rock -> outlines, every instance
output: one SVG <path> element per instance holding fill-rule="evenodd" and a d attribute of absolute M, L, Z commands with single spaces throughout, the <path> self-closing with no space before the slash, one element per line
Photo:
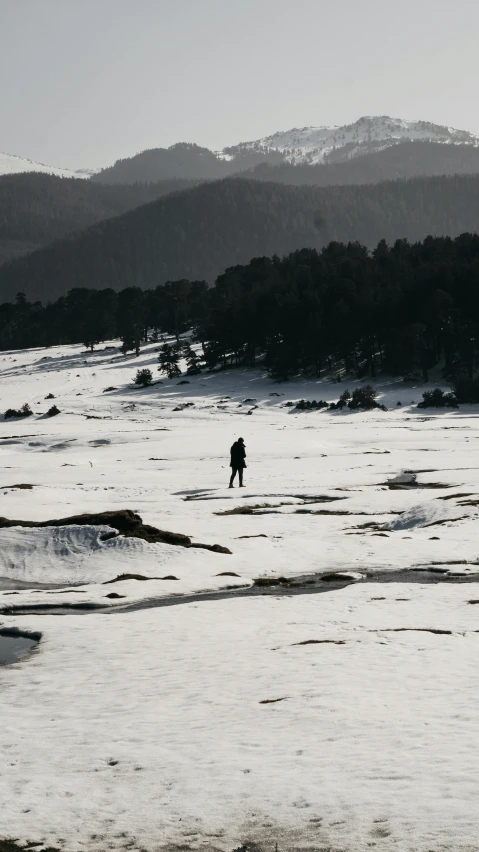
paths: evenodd
<path fill-rule="evenodd" d="M 198 543 L 193 543 L 189 546 L 193 548 L 203 549 L 218 553 L 229 554 L 233 553 L 226 547 L 222 546 L 218 544 L 210 545 Z"/>

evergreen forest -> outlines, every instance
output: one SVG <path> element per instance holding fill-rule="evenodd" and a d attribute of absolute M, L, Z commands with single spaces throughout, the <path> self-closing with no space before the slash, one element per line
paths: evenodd
<path fill-rule="evenodd" d="M 174 370 L 182 351 L 192 372 L 239 366 L 262 366 L 272 377 L 283 381 L 295 375 L 321 376 L 324 370 L 375 377 L 379 371 L 393 375 L 428 380 L 430 370 L 440 364 L 446 377 L 463 382 L 463 387 L 479 387 L 475 378 L 479 368 L 479 236 L 465 233 L 455 239 L 429 237 L 413 244 L 402 238 L 389 245 L 382 239 L 372 251 L 357 242 L 331 242 L 321 250 L 301 249 L 284 256 L 258 257 L 246 264 L 228 267 L 211 287 L 203 280 L 176 280 L 146 291 L 133 285 L 116 292 L 111 288 L 75 288 L 49 304 L 29 300 L 20 292 L 13 301 L 0 305 L 0 346 L 2 350 L 80 342 L 90 348 L 120 336 L 124 352 L 140 352 L 143 342 L 161 340 L 161 334 L 175 335 L 179 346 L 163 350 L 164 370 Z M 196 345 L 183 344 L 181 336 L 188 331 Z"/>

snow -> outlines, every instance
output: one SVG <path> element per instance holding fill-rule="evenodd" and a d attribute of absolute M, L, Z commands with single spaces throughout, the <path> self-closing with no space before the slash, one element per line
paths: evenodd
<path fill-rule="evenodd" d="M 349 159 L 356 156 L 376 151 L 402 141 L 430 141 L 451 144 L 465 144 L 477 147 L 479 143 L 479 136 L 463 131 L 422 121 L 413 121 L 382 116 L 364 116 L 353 124 L 341 126 L 326 126 L 297 128 L 276 133 L 253 142 L 243 143 L 239 148 L 260 148 L 277 150 L 285 154 L 286 159 L 299 163 L 321 163 L 327 156 L 336 160 L 345 156 Z M 342 153 L 343 149 L 347 154 Z"/>
<path fill-rule="evenodd" d="M 474 451 L 479 435 L 476 405 L 438 411 L 415 408 L 425 387 L 387 378 L 374 383 L 388 411 L 296 411 L 283 403 L 300 399 L 337 399 L 342 390 L 361 386 L 357 379 L 272 382 L 260 371 L 233 370 L 163 382 L 141 391 L 130 384 L 139 366 L 154 369 L 159 343 L 145 346 L 139 358 L 122 355 L 114 342 L 89 354 L 79 346 L 0 353 L 0 410 L 30 402 L 34 417 L 0 422 L 0 517 L 44 521 L 80 513 L 129 508 L 139 513 L 146 524 L 190 535 L 193 541 L 228 546 L 231 555 L 119 537 L 104 540 L 109 528 L 82 526 L 0 529 L 0 625 L 43 633 L 32 655 L 0 670 L 2 695 L 0 802 L 0 836 L 57 846 L 66 852 L 123 848 L 154 850 L 174 846 L 231 851 L 250 839 L 267 849 L 300 847 L 415 852 L 477 849 L 479 776 L 474 748 L 479 732 L 477 708 L 478 592 L 478 465 Z M 341 584 L 318 581 L 311 593 L 291 593 L 287 586 L 245 595 L 254 579 L 336 573 L 345 576 Z M 246 489 L 228 490 L 229 446 L 241 434 L 247 446 Z M 101 604 L 102 612 L 33 611 L 36 606 L 72 604 Z M 51 392 L 62 414 L 45 418 Z M 105 584 L 126 572 L 149 578 Z M 252 514 L 222 514 L 249 506 Z M 235 595 L 233 586 L 247 587 L 243 596 Z"/>
<path fill-rule="evenodd" d="M 10 174 L 33 172 L 50 174 L 61 177 L 66 177 L 82 179 L 86 179 L 90 178 L 92 174 L 96 173 L 97 169 L 82 169 L 74 170 L 63 168 L 58 168 L 42 164 L 29 159 L 10 154 L 0 152 L 0 176 Z"/>

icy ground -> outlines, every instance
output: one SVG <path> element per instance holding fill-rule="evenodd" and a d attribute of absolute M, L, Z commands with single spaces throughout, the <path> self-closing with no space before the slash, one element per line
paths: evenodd
<path fill-rule="evenodd" d="M 294 412 L 283 403 L 301 398 L 330 400 L 359 383 L 316 381 L 274 384 L 258 372 L 234 371 L 170 380 L 141 391 L 130 386 L 137 367 L 155 367 L 157 345 L 148 346 L 138 358 L 121 356 L 114 344 L 91 354 L 75 347 L 0 354 L 0 410 L 30 402 L 35 417 L 0 422 L 1 481 L 0 517 L 38 521 L 129 507 L 154 527 L 189 535 L 196 542 L 228 546 L 232 555 L 103 535 L 110 529 L 88 526 L 0 529 L 0 626 L 42 632 L 42 641 L 27 659 L 0 669 L 1 707 L 0 835 L 75 850 L 190 848 L 231 850 L 250 840 L 269 850 L 305 847 L 331 850 L 470 851 L 479 849 L 478 708 L 479 595 L 477 407 L 442 412 L 416 409 L 423 388 L 392 381 L 377 385 L 388 412 Z M 227 490 L 229 445 L 241 434 L 247 445 L 246 489 Z M 316 576 L 316 584 L 291 591 L 285 585 L 241 598 L 232 586 L 250 587 L 256 578 Z M 82 602 L 102 605 L 105 611 L 76 612 L 54 606 Z M 339 571 L 350 573 L 350 585 L 321 581 L 317 576 Z M 156 579 L 109 582 L 125 572 Z M 62 413 L 52 419 L 44 415 L 54 401 Z M 256 505 L 252 513 L 223 513 Z M 206 601 L 193 595 L 211 591 Z"/>

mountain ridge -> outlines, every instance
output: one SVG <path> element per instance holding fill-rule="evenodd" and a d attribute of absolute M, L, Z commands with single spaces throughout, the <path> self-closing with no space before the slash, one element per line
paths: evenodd
<path fill-rule="evenodd" d="M 479 136 L 470 132 L 421 120 L 414 121 L 383 116 L 363 116 L 355 122 L 341 126 L 331 125 L 310 126 L 279 131 L 252 141 L 243 142 L 215 151 L 190 142 L 179 142 L 166 148 L 161 147 L 146 149 L 130 156 L 118 159 L 111 165 L 98 169 L 65 169 L 46 165 L 15 155 L 0 153 L 0 175 L 28 172 L 37 172 L 107 183 L 155 182 L 160 180 L 176 178 L 199 179 L 219 179 L 236 173 L 250 170 L 261 164 L 277 165 L 282 162 L 300 165 L 330 164 L 344 162 L 406 142 L 417 141 L 474 148 L 479 147 Z"/>
<path fill-rule="evenodd" d="M 240 151 L 247 150 L 274 150 L 282 153 L 287 161 L 314 164 L 322 162 L 339 162 L 345 159 L 349 159 L 406 141 L 422 141 L 479 147 L 479 136 L 466 131 L 424 121 L 413 121 L 383 116 L 363 116 L 354 123 L 340 126 L 311 126 L 278 132 L 251 142 L 247 142 L 224 150 L 231 156 Z"/>

